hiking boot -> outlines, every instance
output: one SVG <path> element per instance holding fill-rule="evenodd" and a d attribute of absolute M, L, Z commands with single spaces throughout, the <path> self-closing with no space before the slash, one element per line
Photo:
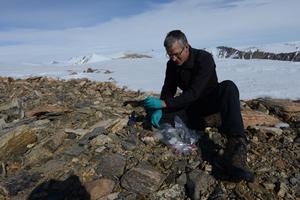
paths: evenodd
<path fill-rule="evenodd" d="M 248 182 L 254 182 L 255 177 L 253 172 L 248 168 L 247 163 L 247 152 L 246 139 L 242 137 L 229 137 L 228 139 L 227 146 L 223 155 L 225 168 L 224 168 L 226 172 L 233 180 L 238 181 L 244 180 Z"/>

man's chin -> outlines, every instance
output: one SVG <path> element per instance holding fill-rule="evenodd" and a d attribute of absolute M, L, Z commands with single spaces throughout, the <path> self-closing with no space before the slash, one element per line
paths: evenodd
<path fill-rule="evenodd" d="M 176 62 L 174 63 L 178 66 L 180 66 L 184 63 L 182 62 Z"/>

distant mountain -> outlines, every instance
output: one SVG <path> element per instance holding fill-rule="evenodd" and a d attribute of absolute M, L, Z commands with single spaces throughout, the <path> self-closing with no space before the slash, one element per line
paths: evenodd
<path fill-rule="evenodd" d="M 76 65 L 80 65 L 94 63 L 105 61 L 113 59 L 131 59 L 148 58 L 152 58 L 152 56 L 146 54 L 138 53 L 122 53 L 107 55 L 105 55 L 93 53 L 94 54 L 82 56 L 72 57 L 68 60 L 63 62 L 55 61 L 50 62 L 50 64 L 56 65 L 59 64 Z"/>
<path fill-rule="evenodd" d="M 90 55 L 84 56 L 73 57 L 68 60 L 67 63 L 71 65 L 77 65 L 91 63 L 99 62 L 108 60 L 112 59 L 110 57 L 101 55 L 102 54 L 95 54 L 95 53 Z"/>
<path fill-rule="evenodd" d="M 213 54 L 217 58 L 245 59 L 265 59 L 287 61 L 300 62 L 300 40 L 295 42 L 281 43 L 277 43 L 257 46 L 243 47 L 236 47 L 220 46 L 213 48 L 206 48 L 205 50 Z M 109 60 L 114 59 L 134 59 L 147 58 L 160 57 L 165 53 L 152 51 L 142 53 L 132 52 L 126 52 L 111 54 L 107 55 L 94 53 L 90 55 L 81 56 L 73 57 L 65 61 L 53 61 L 49 63 L 56 65 L 62 64 L 67 65 L 80 65 L 100 62 Z"/>
<path fill-rule="evenodd" d="M 281 43 L 272 44 L 257 46 L 259 47 L 239 47 L 235 48 L 231 47 L 221 46 L 215 48 L 205 49 L 208 51 L 212 53 L 215 57 L 220 58 L 244 59 L 265 59 L 276 60 L 287 61 L 300 62 L 300 40 L 299 42 Z"/>

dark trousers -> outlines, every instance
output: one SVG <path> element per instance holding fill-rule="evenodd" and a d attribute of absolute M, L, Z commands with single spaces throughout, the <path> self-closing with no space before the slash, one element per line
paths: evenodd
<path fill-rule="evenodd" d="M 174 125 L 174 119 L 175 115 L 179 116 L 187 125 L 190 129 L 201 129 L 205 126 L 204 122 L 203 117 L 216 113 L 220 113 L 221 115 L 222 123 L 221 132 L 228 136 L 238 136 L 245 137 L 244 128 L 240 108 L 239 92 L 237 86 L 231 81 L 227 80 L 218 84 L 218 86 L 208 95 L 204 98 L 200 99 L 196 101 L 191 105 L 183 109 L 175 110 L 166 110 L 163 112 L 163 116 L 160 123 L 170 123 Z"/>

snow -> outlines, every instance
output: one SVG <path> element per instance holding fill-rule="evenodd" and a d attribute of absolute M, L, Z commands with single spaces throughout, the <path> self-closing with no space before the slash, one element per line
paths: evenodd
<path fill-rule="evenodd" d="M 152 58 L 128 59 L 122 59 L 117 54 L 111 55 L 93 55 L 89 57 L 91 62 L 87 62 L 84 64 L 59 62 L 55 64 L 34 64 L 26 63 L 14 65 L 5 65 L 0 63 L 0 76 L 9 76 L 17 78 L 24 78 L 32 76 L 48 76 L 63 79 L 83 78 L 85 77 L 95 81 L 111 81 L 115 80 L 120 87 L 125 86 L 131 89 L 136 90 L 149 91 L 159 93 L 163 83 L 167 59 L 162 53 L 154 52 L 151 54 Z M 266 60 L 249 60 L 225 59 L 215 58 L 219 81 L 228 80 L 233 80 L 237 85 L 240 91 L 240 98 L 246 100 L 261 97 L 268 97 L 290 99 L 300 99 L 300 62 L 293 62 Z M 88 67 L 96 71 L 92 73 L 86 73 Z"/>

